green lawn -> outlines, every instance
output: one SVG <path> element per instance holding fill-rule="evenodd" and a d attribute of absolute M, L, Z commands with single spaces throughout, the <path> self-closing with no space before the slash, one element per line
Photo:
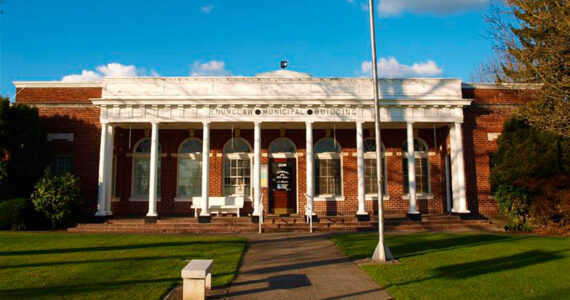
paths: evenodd
<path fill-rule="evenodd" d="M 246 246 L 246 240 L 242 238 L 222 237 L 199 237 L 195 236 L 92 234 L 0 232 L 0 299 L 25 298 L 126 299 L 158 299 L 169 291 L 172 287 L 181 282 L 180 271 L 190 259 L 205 258 L 214 259 L 213 278 L 213 286 L 228 285 L 233 279 Z"/>
<path fill-rule="evenodd" d="M 421 234 L 387 235 L 387 242 L 394 256 L 400 260 L 401 264 L 369 265 L 360 266 L 393 296 L 397 299 L 570 299 L 570 239 L 562 238 L 507 234 L 473 234 L 423 233 Z M 351 234 L 332 236 L 333 242 L 352 259 L 364 258 L 371 255 L 378 241 L 377 234 Z"/>

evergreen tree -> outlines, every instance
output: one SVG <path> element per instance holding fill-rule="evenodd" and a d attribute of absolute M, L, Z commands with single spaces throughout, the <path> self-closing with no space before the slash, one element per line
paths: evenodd
<path fill-rule="evenodd" d="M 515 83 L 534 84 L 530 90 L 526 89 L 521 92 L 529 102 L 519 110 L 520 115 L 527 120 L 533 126 L 559 135 L 570 136 L 570 70 L 569 66 L 570 58 L 570 6 L 567 0 L 506 0 L 498 4 L 493 4 L 486 20 L 490 25 L 489 32 L 494 40 L 498 65 L 486 68 L 493 71 L 499 83 Z"/>

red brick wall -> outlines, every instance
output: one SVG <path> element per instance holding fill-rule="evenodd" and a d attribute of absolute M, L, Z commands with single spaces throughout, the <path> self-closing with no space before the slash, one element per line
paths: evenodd
<path fill-rule="evenodd" d="M 464 98 L 476 99 L 472 105 L 464 109 L 463 137 L 466 183 L 468 202 L 468 208 L 472 213 L 489 214 L 497 214 L 498 210 L 496 202 L 492 197 L 490 179 L 490 156 L 496 149 L 498 145 L 496 140 L 489 141 L 487 133 L 502 133 L 503 124 L 517 107 L 527 101 L 524 94 L 532 93 L 532 89 L 524 92 L 507 89 L 463 89 Z"/>
<path fill-rule="evenodd" d="M 33 104 L 44 103 L 91 103 L 90 98 L 101 98 L 102 88 L 19 88 L 16 90 L 17 98 L 17 102 L 22 103 L 35 103 Z"/>
<path fill-rule="evenodd" d="M 99 109 L 89 105 L 89 99 L 101 97 L 101 88 L 27 88 L 18 90 L 17 102 L 37 104 L 47 132 L 60 133 L 74 133 L 75 142 L 52 142 L 48 144 L 56 154 L 71 154 L 73 158 L 73 172 L 82 179 L 86 201 L 84 212 L 89 215 L 96 212 L 98 159 L 100 136 Z M 487 132 L 501 132 L 503 123 L 517 106 L 525 101 L 519 94 L 509 90 L 477 89 L 463 89 L 464 98 L 475 99 L 474 104 L 464 109 L 465 121 L 463 126 L 468 207 L 474 213 L 497 214 L 496 202 L 490 198 L 489 167 L 489 156 L 497 147 L 496 141 L 487 141 Z M 177 186 L 177 158 L 171 155 L 177 152 L 180 143 L 190 135 L 188 130 L 161 130 L 159 135 L 162 151 L 161 188 L 158 212 L 162 215 L 190 215 L 190 202 L 175 202 Z M 127 155 L 141 138 L 145 137 L 145 130 L 132 130 L 129 146 L 129 130 L 118 128 L 116 132 L 114 152 L 117 157 L 117 178 L 116 193 L 120 200 L 111 204 L 114 215 L 144 215 L 148 210 L 148 202 L 138 202 L 128 201 L 131 193 L 132 157 Z M 448 128 L 444 126 L 436 130 L 430 129 L 417 129 L 417 136 L 426 141 L 433 155 L 429 156 L 432 199 L 418 199 L 418 207 L 422 213 L 442 213 L 446 211 L 446 198 L 444 160 L 448 147 Z M 356 143 L 355 129 L 336 131 L 336 136 L 342 148 L 343 156 L 343 189 L 344 201 L 330 202 L 316 202 L 315 210 L 320 214 L 331 214 L 354 215 L 357 209 Z M 403 175 L 401 149 L 406 137 L 405 129 L 387 129 L 382 131 L 382 138 L 388 152 L 393 155 L 386 157 L 388 194 L 391 200 L 385 201 L 386 214 L 404 214 L 409 208 L 408 200 L 403 199 Z M 210 196 L 222 196 L 223 146 L 231 137 L 230 130 L 212 130 L 211 138 L 210 177 Z M 299 153 L 297 170 L 298 174 L 297 190 L 300 212 L 304 211 L 306 186 L 305 170 L 306 166 L 305 129 L 297 130 L 286 130 L 285 136 L 291 139 L 296 145 Z M 280 130 L 262 130 L 262 152 L 266 154 L 269 143 L 280 136 Z M 241 130 L 240 135 L 253 145 L 253 130 Z M 370 212 L 377 212 L 377 201 L 366 201 L 366 209 Z M 314 143 L 326 136 L 326 131 L 317 129 L 314 133 Z M 268 191 L 263 189 L 264 207 L 269 208 Z M 251 203 L 247 201 L 242 213 L 246 214 L 252 212 Z M 202 138 L 201 130 L 195 130 L 195 137 Z M 267 164 L 269 158 L 262 156 L 262 163 Z M 73 103 L 85 103 L 79 106 L 67 105 Z"/>

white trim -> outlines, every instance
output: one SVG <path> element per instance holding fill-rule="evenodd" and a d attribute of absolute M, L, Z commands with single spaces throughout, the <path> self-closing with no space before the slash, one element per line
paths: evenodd
<path fill-rule="evenodd" d="M 190 197 L 186 196 L 180 197 L 178 196 L 174 198 L 175 203 L 176 202 L 186 202 L 197 203 L 203 198 L 200 196 L 194 196 Z"/>
<path fill-rule="evenodd" d="M 314 201 L 344 201 L 345 199 L 345 197 L 341 195 L 319 195 L 314 197 Z"/>
<path fill-rule="evenodd" d="M 423 200 L 433 200 L 434 198 L 435 197 L 431 194 L 417 193 L 416 195 L 416 199 Z M 403 194 L 402 197 L 403 200 L 409 200 L 410 197 L 409 194 Z"/>
<path fill-rule="evenodd" d="M 313 156 L 316 158 L 321 159 L 341 159 L 342 157 L 343 156 L 339 153 L 317 153 Z"/>
<path fill-rule="evenodd" d="M 144 196 L 140 195 L 142 196 L 133 196 L 129 197 L 129 201 L 132 202 L 148 202 L 148 196 Z M 157 197 L 157 202 L 159 202 L 161 201 L 161 197 Z"/>
<path fill-rule="evenodd" d="M 377 194 L 365 194 L 365 199 L 366 201 L 370 201 L 372 200 L 376 201 L 378 198 Z M 386 200 L 390 200 L 390 196 L 388 195 L 383 195 L 383 200 L 388 201 Z"/>

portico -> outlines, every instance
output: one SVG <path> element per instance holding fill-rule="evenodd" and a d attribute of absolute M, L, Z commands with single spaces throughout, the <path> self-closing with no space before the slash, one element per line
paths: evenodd
<path fill-rule="evenodd" d="M 364 216 L 374 212 L 373 183 L 375 158 L 370 156 L 373 117 L 372 81 L 368 79 L 332 79 L 301 76 L 284 78 L 275 72 L 254 78 L 108 78 L 103 81 L 102 97 L 91 101 L 100 108 L 101 138 L 99 176 L 98 216 L 112 215 L 113 188 L 121 178 L 117 177 L 112 158 L 132 160 L 131 196 L 119 199 L 121 205 L 136 205 L 148 201 L 147 217 L 150 222 L 160 216 L 161 187 L 169 180 L 177 182 L 176 202 L 200 203 L 199 219 L 207 222 L 211 214 L 209 202 L 210 197 L 243 198 L 247 205 L 242 212 L 259 217 L 262 200 L 265 214 L 304 214 L 306 201 L 312 201 L 316 214 L 349 213 Z M 466 198 L 462 139 L 463 107 L 470 104 L 472 100 L 462 98 L 461 81 L 452 79 L 380 80 L 380 99 L 382 130 L 394 133 L 383 136 L 383 143 L 387 146 L 383 173 L 388 173 L 386 186 L 388 198 L 401 197 L 407 204 L 406 212 L 412 216 L 420 213 L 419 201 L 433 198 L 430 169 L 439 168 L 437 157 L 446 156 L 449 138 L 450 175 L 439 169 L 436 175 L 443 180 L 449 175 L 450 195 L 454 213 L 469 213 Z M 124 156 L 117 155 L 116 139 L 128 140 Z M 175 136 L 187 135 L 170 148 L 180 149 L 170 154 L 165 145 Z M 397 166 L 400 159 L 405 160 L 405 167 L 392 172 L 392 165 Z M 168 170 L 166 163 L 171 159 L 179 161 Z M 405 176 L 402 188 L 391 188 Z M 185 142 L 197 144 L 192 150 L 185 146 Z M 138 141 L 132 138 L 133 132 L 139 135 Z M 439 192 L 442 200 L 447 191 Z M 135 161 L 138 156 L 148 158 Z M 422 139 L 419 135 L 434 137 Z M 115 136 L 120 129 L 122 136 Z"/>

